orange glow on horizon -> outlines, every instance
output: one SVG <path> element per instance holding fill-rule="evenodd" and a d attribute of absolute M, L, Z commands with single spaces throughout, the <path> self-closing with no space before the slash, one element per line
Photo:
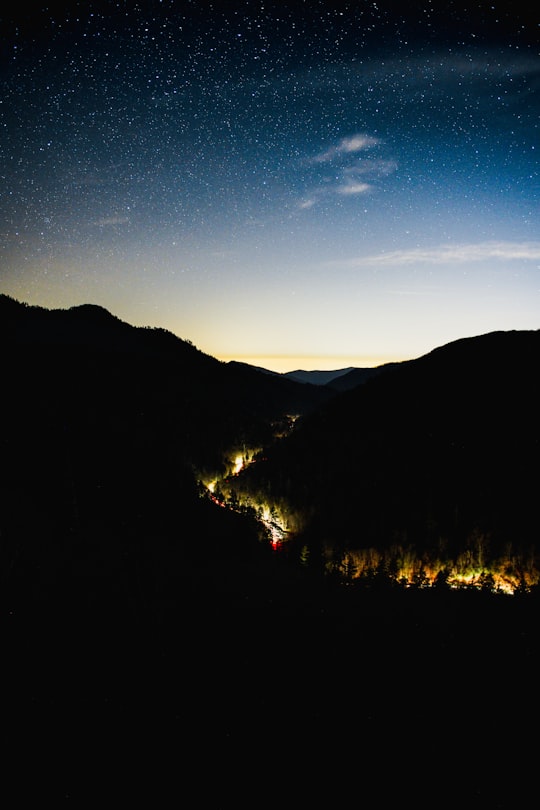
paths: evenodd
<path fill-rule="evenodd" d="M 278 373 L 285 373 L 298 370 L 311 371 L 329 371 L 352 367 L 357 368 L 371 368 L 393 362 L 400 362 L 411 358 L 388 356 L 364 356 L 360 355 L 350 356 L 284 356 L 262 355 L 257 356 L 239 355 L 232 356 L 228 355 L 222 355 L 216 357 L 223 362 L 237 361 Z"/>

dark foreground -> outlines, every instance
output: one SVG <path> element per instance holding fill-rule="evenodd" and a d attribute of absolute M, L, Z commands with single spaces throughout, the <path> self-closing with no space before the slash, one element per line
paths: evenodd
<path fill-rule="evenodd" d="M 402 806 L 520 808 L 538 799 L 539 666 L 538 601 L 536 597 L 502 597 L 470 592 L 335 589 L 284 568 L 224 563 L 187 569 L 174 588 L 137 600 L 121 597 L 116 584 L 72 583 L 22 603 L 2 605 L 4 765 L 1 790 L 8 805 L 41 802 L 128 806 L 137 800 L 147 805 L 211 808 L 327 805 L 333 808 Z"/>

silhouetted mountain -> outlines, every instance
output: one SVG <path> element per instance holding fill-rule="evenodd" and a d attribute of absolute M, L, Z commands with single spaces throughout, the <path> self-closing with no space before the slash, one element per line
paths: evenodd
<path fill-rule="evenodd" d="M 277 375 L 269 375 L 247 365 L 236 363 L 222 363 L 165 330 L 131 327 L 100 307 L 88 305 L 53 311 L 26 306 L 0 295 L 1 339 L 10 358 L 12 373 L 23 366 L 18 360 L 32 364 L 24 378 L 36 372 L 43 391 L 54 392 L 54 385 L 58 385 L 57 397 L 67 385 L 72 393 L 75 385 L 88 389 L 78 404 L 85 408 L 86 397 L 109 386 L 122 396 L 124 407 L 130 404 L 141 412 L 141 397 L 148 408 L 159 406 L 161 422 L 173 411 L 185 430 L 186 447 L 182 457 L 193 463 L 204 463 L 206 455 L 214 455 L 237 442 L 256 442 L 269 437 L 268 424 L 285 413 L 305 413 L 330 397 L 329 392 L 321 391 L 318 387 L 298 385 Z M 57 375 L 43 380 L 45 357 L 47 373 Z"/>
<path fill-rule="evenodd" d="M 536 501 L 540 480 L 538 465 L 540 450 L 540 395 L 534 371 L 540 360 L 540 331 L 493 333 L 448 344 L 420 358 L 386 368 L 359 387 L 337 396 L 309 418 L 289 437 L 267 454 L 267 460 L 246 471 L 241 478 L 291 512 L 304 516 L 303 541 L 324 542 L 347 548 L 386 547 L 393 543 L 412 544 L 421 549 L 444 544 L 448 550 L 465 549 L 476 532 L 499 549 L 510 543 L 516 548 L 535 543 L 539 528 Z"/>
<path fill-rule="evenodd" d="M 326 386 L 334 391 L 339 392 L 350 390 L 358 386 L 363 384 L 374 377 L 394 367 L 396 363 L 390 363 L 375 367 L 362 368 L 350 367 L 335 370 L 321 371 L 316 370 L 310 371 L 298 370 L 282 374 L 283 377 L 300 382 Z"/>
<path fill-rule="evenodd" d="M 259 553 L 257 527 L 199 497 L 195 475 L 205 470 L 221 470 L 225 453 L 233 448 L 271 443 L 274 422 L 287 413 L 305 413 L 332 395 L 326 390 L 263 374 L 252 368 L 221 363 L 165 330 L 131 327 L 100 307 L 87 305 L 65 310 L 49 310 L 24 305 L 0 295 L 0 344 L 2 349 L 1 496 L 3 505 L 1 529 L 10 581 L 49 589 L 63 570 L 68 582 L 71 567 L 92 577 L 101 568 L 119 571 L 144 556 L 164 572 L 179 553 L 201 557 Z M 147 551 L 133 552 L 142 541 Z"/>
<path fill-rule="evenodd" d="M 336 376 L 326 383 L 329 387 L 336 391 L 345 391 L 350 390 L 358 386 L 363 384 L 374 377 L 389 370 L 397 365 L 396 363 L 383 364 L 383 365 L 371 368 L 355 368 L 347 370 L 345 374 Z"/>
<path fill-rule="evenodd" d="M 298 370 L 284 373 L 282 376 L 292 380 L 305 383 L 309 383 L 317 385 L 325 385 L 329 384 L 336 379 L 341 377 L 351 371 L 352 371 L 352 367 L 342 369 L 321 371 L 317 370 L 304 371 L 306 370 Z"/>
<path fill-rule="evenodd" d="M 0 295 L 0 342 L 3 360 L 0 435 L 0 625 L 4 658 L 2 720 L 5 747 L 2 795 L 9 800 L 142 801 L 179 799 L 220 806 L 319 801 L 324 792 L 333 806 L 346 806 L 363 792 L 396 804 L 412 779 L 416 806 L 432 806 L 440 795 L 460 806 L 514 808 L 535 781 L 530 731 L 537 726 L 538 624 L 535 605 L 518 598 L 503 602 L 479 592 L 451 593 L 418 589 L 390 591 L 341 588 L 305 567 L 290 566 L 287 554 L 270 551 L 253 516 L 221 508 L 199 493 L 192 469 L 219 464 L 223 452 L 240 441 L 268 441 L 267 458 L 247 470 L 267 497 L 289 497 L 307 520 L 302 542 L 388 542 L 388 533 L 408 531 L 424 543 L 443 530 L 457 543 L 479 521 L 505 537 L 538 536 L 534 504 L 538 489 L 538 333 L 507 333 L 459 342 L 378 375 L 348 393 L 296 382 L 240 364 L 222 364 L 164 330 L 132 328 L 99 307 L 86 306 L 60 312 L 28 307 Z M 285 413 L 306 414 L 289 437 L 273 444 L 271 422 Z M 507 712 L 486 700 L 486 691 L 511 698 Z M 456 739 L 455 706 L 467 720 L 465 733 Z M 362 785 L 347 776 L 361 768 Z"/>

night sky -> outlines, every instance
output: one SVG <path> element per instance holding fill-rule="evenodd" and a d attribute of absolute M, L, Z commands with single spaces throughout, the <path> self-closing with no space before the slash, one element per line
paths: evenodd
<path fill-rule="evenodd" d="M 0 11 L 0 173 L 0 291 L 26 302 L 53 308 L 95 302 L 131 324 L 164 327 L 219 359 L 239 359 L 277 371 L 371 365 L 419 356 L 451 340 L 498 330 L 540 328 L 539 107 L 540 69 L 538 16 L 521 3 L 405 2 L 101 2 L 45 3 L 31 14 L 23 1 Z"/>

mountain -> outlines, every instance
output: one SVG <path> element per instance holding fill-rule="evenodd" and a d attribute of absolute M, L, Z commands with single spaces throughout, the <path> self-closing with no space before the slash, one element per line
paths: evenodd
<path fill-rule="evenodd" d="M 67 584 L 73 569 L 97 576 L 98 568 L 118 570 L 124 554 L 128 563 L 140 542 L 152 563 L 164 572 L 177 553 L 205 556 L 260 553 L 256 527 L 198 497 L 198 477 L 223 474 L 235 450 L 271 444 L 275 426 L 287 414 L 305 414 L 333 395 L 323 388 L 296 383 L 249 368 L 222 363 L 165 330 L 133 327 L 98 306 L 86 305 L 58 311 L 29 306 L 0 295 L 0 343 L 3 355 L 0 436 L 3 462 L 0 479 L 2 505 L 1 528 L 11 587 L 29 590 L 37 583 L 46 591 L 60 575 Z M 172 535 L 176 538 L 174 549 L 163 550 Z"/>
<path fill-rule="evenodd" d="M 330 387 L 336 391 L 345 391 L 350 390 L 366 382 L 379 374 L 389 370 L 394 367 L 397 363 L 389 363 L 375 367 L 346 369 L 344 374 L 340 374 L 334 377 L 326 383 Z"/>
<path fill-rule="evenodd" d="M 538 396 L 532 371 L 539 355 L 539 332 L 499 332 L 453 342 L 415 360 L 368 369 L 339 370 L 330 382 L 313 385 L 239 363 L 222 363 L 165 330 L 129 326 L 101 307 L 86 305 L 60 311 L 30 307 L 0 295 L 0 338 L 3 349 L 2 447 L 4 463 L 0 481 L 4 506 L 2 530 L 10 563 L 20 559 L 20 538 L 24 536 L 28 558 L 19 571 L 46 564 L 41 557 L 47 545 L 35 545 L 36 535 L 67 543 L 69 537 L 116 533 L 116 537 L 179 532 L 184 536 L 184 553 L 191 552 L 206 520 L 204 548 L 222 553 L 244 545 L 243 533 L 259 536 L 255 525 L 237 524 L 240 516 L 211 508 L 199 496 L 197 479 L 223 478 L 232 467 L 234 454 L 264 449 L 266 462 L 253 465 L 233 483 L 254 495 L 254 502 L 273 504 L 287 514 L 292 528 L 301 528 L 297 542 L 346 549 L 413 545 L 420 550 L 444 547 L 457 554 L 481 538 L 494 549 L 527 545 L 538 531 L 533 498 L 539 481 L 535 468 L 540 440 L 537 422 Z M 304 416 L 288 436 L 287 418 L 300 414 Z M 218 538 L 232 531 L 237 540 L 225 546 Z M 226 520 L 236 528 L 215 528 Z"/>
<path fill-rule="evenodd" d="M 342 807 L 363 796 L 430 807 L 441 797 L 457 806 L 515 808 L 536 795 L 535 749 L 530 734 L 538 725 L 538 602 L 534 594 L 508 599 L 476 591 L 343 587 L 308 565 L 295 565 L 296 542 L 287 550 L 272 551 L 252 514 L 221 508 L 203 494 L 196 481 L 201 470 L 215 472 L 234 448 L 264 442 L 266 461 L 256 460 L 241 476 L 268 499 L 287 498 L 304 520 L 299 553 L 325 541 L 384 545 L 394 530 L 418 533 L 418 542 L 430 542 L 434 533 L 449 532 L 449 542 L 462 542 L 469 527 L 481 520 L 505 537 L 537 538 L 535 506 L 538 489 L 538 333 L 502 333 L 454 344 L 379 374 L 348 392 L 297 382 L 245 366 L 221 363 L 166 331 L 131 327 L 98 306 L 46 311 L 0 296 L 1 395 L 0 404 L 0 623 L 3 657 L 2 724 L 5 746 L 2 794 L 17 807 L 24 800 L 160 801 L 247 807 L 327 800 Z M 276 442 L 273 422 L 301 413 L 293 432 Z"/>
<path fill-rule="evenodd" d="M 284 373 L 283 376 L 289 379 L 304 383 L 309 383 L 317 385 L 326 385 L 339 378 L 353 370 L 351 366 L 343 369 L 322 371 L 316 370 L 307 371 L 303 370 L 298 370 Z"/>
<path fill-rule="evenodd" d="M 142 419 L 142 407 L 160 410 L 159 420 L 175 419 L 175 431 L 184 430 L 184 454 L 190 463 L 200 464 L 238 442 L 256 443 L 268 439 L 270 422 L 286 413 L 304 414 L 330 398 L 331 393 L 314 386 L 304 386 L 276 375 L 269 375 L 245 364 L 223 363 L 200 351 L 188 341 L 182 340 L 162 329 L 134 328 L 100 307 L 87 304 L 66 310 L 49 310 L 26 306 L 0 295 L 0 337 L 9 360 L 9 373 L 20 378 L 11 393 L 14 397 L 29 377 L 35 373 L 34 385 L 46 397 L 67 398 L 80 397 L 70 410 L 74 413 L 106 389 L 112 405 L 116 394 L 122 398 L 128 419 L 132 409 L 137 409 Z"/>
<path fill-rule="evenodd" d="M 540 360 L 540 331 L 495 332 L 441 346 L 421 358 L 390 366 L 361 385 L 338 395 L 302 422 L 296 431 L 266 454 L 266 460 L 242 474 L 245 488 L 263 492 L 301 529 L 298 543 L 344 550 L 412 546 L 421 552 L 444 550 L 451 558 L 476 544 L 498 553 L 509 546 L 523 554 L 533 546 L 539 529 L 535 495 L 540 485 L 540 425 L 538 418 L 540 395 L 534 371 Z"/>
<path fill-rule="evenodd" d="M 349 390 L 363 384 L 381 373 L 390 369 L 396 365 L 394 362 L 376 367 L 361 368 L 355 367 L 347 367 L 342 369 L 323 371 L 314 370 L 310 371 L 298 370 L 282 374 L 283 377 L 300 382 L 326 386 L 332 390 L 341 392 Z"/>

